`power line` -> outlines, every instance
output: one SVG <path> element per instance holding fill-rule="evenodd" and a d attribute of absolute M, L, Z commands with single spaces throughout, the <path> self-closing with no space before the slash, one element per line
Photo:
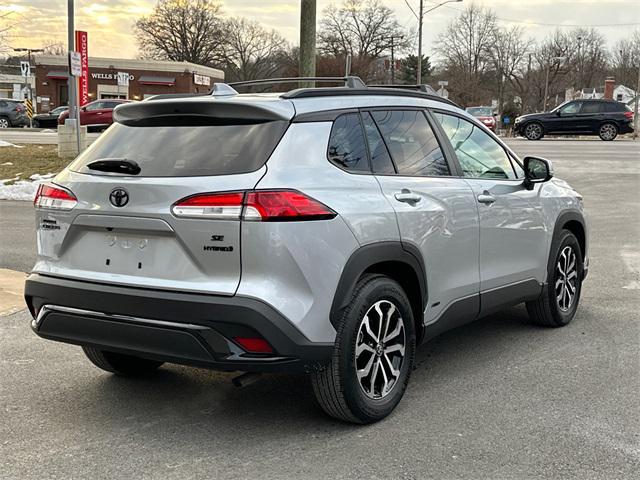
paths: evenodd
<path fill-rule="evenodd" d="M 557 27 L 565 27 L 572 28 L 581 27 L 585 28 L 594 27 L 617 27 L 640 26 L 639 22 L 631 23 L 600 24 L 563 24 L 539 22 L 512 19 L 503 17 L 495 16 L 495 19 L 506 22 L 540 26 Z M 460 12 L 463 12 L 463 10 L 445 4 L 444 7 Z M 429 0 L 425 0 L 429 3 L 436 4 L 437 2 Z"/>
<path fill-rule="evenodd" d="M 419 19 L 419 17 L 418 15 L 412 7 L 408 1 L 409 0 L 404 0 L 407 6 L 411 11 L 416 18 L 417 19 Z"/>

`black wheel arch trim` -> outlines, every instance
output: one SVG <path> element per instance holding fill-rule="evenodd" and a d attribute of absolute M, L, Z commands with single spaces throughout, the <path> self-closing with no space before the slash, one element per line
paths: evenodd
<path fill-rule="evenodd" d="M 418 247 L 398 241 L 385 241 L 364 245 L 355 250 L 346 262 L 336 289 L 330 311 L 330 323 L 337 329 L 341 313 L 348 305 L 356 285 L 362 274 L 374 265 L 386 262 L 398 262 L 406 264 L 414 271 L 419 283 L 421 298 L 421 308 L 424 313 L 427 302 L 427 283 L 426 270 L 423 257 Z"/>
<path fill-rule="evenodd" d="M 584 233 L 584 251 L 582 252 L 583 262 L 587 259 L 588 242 L 588 238 L 586 224 L 584 216 L 582 213 L 576 210 L 563 210 L 558 216 L 555 223 L 551 244 L 549 246 L 549 256 L 547 270 L 548 272 L 555 259 L 551 259 L 551 252 L 550 250 L 560 236 L 564 226 L 571 221 L 575 221 L 581 225 Z"/>

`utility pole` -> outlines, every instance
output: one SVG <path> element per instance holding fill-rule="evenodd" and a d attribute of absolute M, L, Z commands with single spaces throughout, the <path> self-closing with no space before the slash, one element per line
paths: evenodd
<path fill-rule="evenodd" d="M 638 130 L 640 127 L 640 119 L 638 116 L 639 112 L 640 92 L 640 63 L 638 66 L 638 79 L 636 89 L 634 116 L 633 123 L 634 121 L 634 127 L 633 140 L 637 139 L 638 135 Z"/>
<path fill-rule="evenodd" d="M 418 54 L 417 63 L 416 82 L 419 86 L 422 82 L 422 36 L 424 9 L 423 0 L 420 0 L 419 6 L 418 23 Z"/>
<path fill-rule="evenodd" d="M 76 119 L 77 91 L 77 86 L 76 79 L 69 74 L 68 79 L 68 93 L 69 119 Z M 75 51 L 74 17 L 74 0 L 67 0 L 68 24 L 68 51 L 70 52 Z"/>
<path fill-rule="evenodd" d="M 390 65 L 391 75 L 391 84 L 395 84 L 395 77 L 396 65 L 394 51 L 395 53 L 395 49 L 394 38 L 398 38 L 402 40 L 405 36 L 401 35 L 398 37 L 391 36 L 390 39 L 390 43 L 391 61 Z"/>
<path fill-rule="evenodd" d="M 314 77 L 316 74 L 316 0 L 301 0 L 300 27 L 300 49 L 299 76 L 304 77 Z M 316 84 L 313 82 L 301 82 L 300 87 L 312 87 Z"/>
<path fill-rule="evenodd" d="M 430 12 L 448 3 L 458 2 L 462 2 L 464 0 L 447 0 L 440 3 L 431 8 L 424 12 L 424 7 L 423 0 L 420 0 L 419 5 L 419 12 L 417 16 L 412 8 L 411 10 L 418 19 L 418 48 L 417 69 L 416 76 L 418 86 L 422 83 L 422 51 L 423 29 L 423 19 L 425 14 Z"/>

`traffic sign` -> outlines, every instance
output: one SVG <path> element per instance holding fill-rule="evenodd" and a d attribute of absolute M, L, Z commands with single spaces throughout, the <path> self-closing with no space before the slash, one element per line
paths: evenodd
<path fill-rule="evenodd" d="M 24 77 L 29 77 L 31 76 L 30 65 L 28 61 L 21 61 L 20 63 L 21 71 L 21 75 Z"/>
<path fill-rule="evenodd" d="M 82 61 L 80 52 L 72 51 L 69 54 L 70 67 L 71 75 L 75 77 L 79 77 L 82 76 Z"/>
<path fill-rule="evenodd" d="M 117 82 L 118 86 L 129 86 L 129 73 L 127 72 L 118 72 L 117 75 Z"/>

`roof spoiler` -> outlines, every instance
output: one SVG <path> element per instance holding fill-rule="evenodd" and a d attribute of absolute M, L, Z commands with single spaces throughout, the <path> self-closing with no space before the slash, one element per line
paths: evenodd
<path fill-rule="evenodd" d="M 251 124 L 291 120 L 286 114 L 259 104 L 248 104 L 237 102 L 213 102 L 209 100 L 198 101 L 199 99 L 192 96 L 191 100 L 187 99 L 174 98 L 167 101 L 147 101 L 123 104 L 116 107 L 113 112 L 113 118 L 115 122 L 129 126 L 182 126 Z"/>

